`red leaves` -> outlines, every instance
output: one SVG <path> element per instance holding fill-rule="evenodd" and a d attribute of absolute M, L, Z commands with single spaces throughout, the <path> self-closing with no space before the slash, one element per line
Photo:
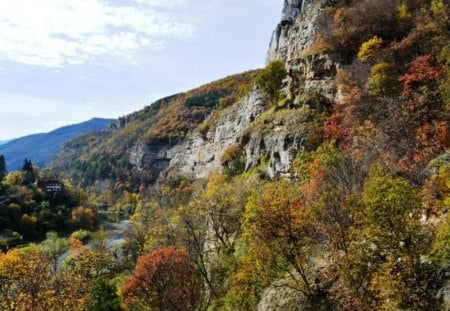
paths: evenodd
<path fill-rule="evenodd" d="M 336 140 L 344 150 L 348 148 L 350 144 L 350 135 L 351 131 L 349 127 L 345 125 L 346 121 L 344 116 L 341 112 L 341 105 L 336 105 L 333 107 L 335 111 L 324 123 L 323 130 L 323 135 L 325 139 L 330 140 Z"/>
<path fill-rule="evenodd" d="M 150 253 L 139 258 L 134 273 L 126 280 L 123 291 L 126 306 L 138 305 L 144 307 L 151 307 L 156 310 L 194 310 L 200 299 L 200 294 L 201 282 L 198 276 L 195 265 L 190 261 L 187 253 L 183 250 L 177 249 L 173 247 L 168 247 Z"/>
<path fill-rule="evenodd" d="M 438 83 L 441 78 L 442 74 L 442 67 L 434 65 L 433 57 L 428 54 L 417 57 L 417 58 L 411 63 L 407 73 L 400 77 L 399 80 L 403 85 L 403 94 L 406 96 L 410 95 L 413 90 L 419 87 L 424 86 L 430 87 L 431 86 L 437 87 Z"/>

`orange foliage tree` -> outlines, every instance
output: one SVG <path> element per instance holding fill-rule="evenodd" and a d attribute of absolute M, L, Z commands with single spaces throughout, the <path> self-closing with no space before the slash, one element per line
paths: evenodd
<path fill-rule="evenodd" d="M 196 266 L 191 262 L 187 253 L 183 250 L 172 247 L 166 247 L 152 252 L 139 258 L 134 273 L 125 282 L 123 290 L 123 294 L 125 305 L 128 309 L 133 309 L 136 307 L 140 310 L 195 310 L 200 301 L 202 283 L 197 272 Z"/>
<path fill-rule="evenodd" d="M 16 311 L 23 310 L 82 310 L 88 294 L 90 285 L 90 280 L 85 278 L 70 267 L 62 268 L 57 271 L 53 271 L 50 258 L 33 248 L 21 250 L 14 249 L 4 254 L 0 252 L 0 310 Z"/>

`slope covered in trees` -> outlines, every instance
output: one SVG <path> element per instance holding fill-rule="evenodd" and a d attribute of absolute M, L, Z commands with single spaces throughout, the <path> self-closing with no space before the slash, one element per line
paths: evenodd
<path fill-rule="evenodd" d="M 7 168 L 9 171 L 20 170 L 23 160 L 26 158 L 32 159 L 35 164 L 41 167 L 44 167 L 50 163 L 54 156 L 60 151 L 62 146 L 67 142 L 82 134 L 94 131 L 98 131 L 110 125 L 115 120 L 109 119 L 105 119 L 95 118 L 88 121 L 60 128 L 50 132 L 46 133 L 31 135 L 19 138 L 0 144 L 0 153 L 5 156 L 7 164 Z"/>
<path fill-rule="evenodd" d="M 68 144 L 53 166 L 53 170 L 63 170 L 74 182 L 88 189 L 87 205 L 112 211 L 127 211 L 130 229 L 120 245 L 111 246 L 104 230 L 100 230 L 87 239 L 79 231 L 66 238 L 50 234 L 43 243 L 0 254 L 0 303 L 7 310 L 87 309 L 104 308 L 131 310 L 436 310 L 450 310 L 448 269 L 450 265 L 450 176 L 448 118 L 450 7 L 444 0 L 357 0 L 351 1 L 313 1 L 309 10 L 318 10 L 316 44 L 293 59 L 270 62 L 266 69 L 227 78 L 187 93 L 167 98 L 121 120 L 120 128 L 94 135 L 81 136 Z M 250 92 L 260 94 L 265 106 L 244 131 L 245 135 L 226 148 L 221 157 L 223 169 L 202 180 L 181 174 L 152 176 L 152 170 L 137 167 L 128 161 L 132 147 L 141 142 L 154 147 L 171 145 L 190 138 L 194 131 L 207 133 L 222 121 L 223 107 L 236 105 L 235 100 Z M 318 54 L 339 64 L 335 78 L 336 96 L 308 92 L 292 83 L 303 79 L 295 76 L 295 66 L 314 63 Z M 299 146 L 287 174 L 275 179 L 268 174 L 269 159 L 286 156 L 280 152 L 272 152 L 263 137 L 276 136 L 287 128 L 292 132 L 280 143 L 284 149 L 298 141 Z M 257 153 L 245 148 L 255 136 L 258 140 L 253 147 L 268 151 L 250 164 Z M 73 277 L 70 294 L 59 289 Z M 286 33 L 292 30 L 295 45 L 295 24 L 284 23 Z M 70 254 L 63 262 L 51 261 L 68 250 Z M 39 273 L 38 283 L 27 281 L 25 276 Z M 284 127 L 293 119 L 300 121 L 293 127 Z M 2 185 L 10 185 L 9 174 Z M 298 20 L 310 16 L 307 10 Z"/>
<path fill-rule="evenodd" d="M 64 172 L 77 184 L 88 186 L 106 180 L 113 184 L 109 190 L 122 190 L 137 191 L 141 185 L 146 186 L 156 179 L 150 170 L 146 172 L 138 169 L 130 161 L 130 156 L 136 146 L 147 145 L 156 150 L 179 143 L 192 133 L 194 129 L 207 125 L 201 123 L 214 111 L 219 111 L 234 103 L 247 93 L 252 86 L 256 71 L 251 71 L 219 80 L 190 91 L 161 99 L 139 111 L 124 117 L 119 118 L 119 128 L 109 130 L 99 133 L 92 133 L 78 137 L 65 145 L 63 150 L 51 164 L 52 171 Z"/>

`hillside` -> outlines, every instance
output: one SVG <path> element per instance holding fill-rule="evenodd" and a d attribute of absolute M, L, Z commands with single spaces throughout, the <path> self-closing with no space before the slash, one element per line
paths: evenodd
<path fill-rule="evenodd" d="M 25 173 L 8 174 L 2 183 L 6 199 L 13 200 L 18 189 L 23 192 L 22 200 L 0 208 L 20 232 L 36 232 L 47 220 L 50 210 L 63 228 L 94 228 L 95 221 L 105 215 L 128 218 L 116 227 L 127 226 L 118 244 L 112 244 L 106 228 L 94 232 L 76 231 L 69 238 L 50 235 L 42 244 L 0 255 L 0 272 L 13 279 L 11 290 L 0 291 L 0 305 L 21 291 L 24 309 L 37 301 L 43 306 L 67 305 L 76 310 L 107 309 L 120 310 L 333 311 L 400 310 L 429 311 L 450 310 L 450 68 L 450 5 L 445 0 L 285 0 L 281 18 L 270 40 L 265 68 L 228 77 L 186 92 L 169 96 L 119 120 L 104 131 L 84 134 L 66 143 L 45 172 L 64 177 L 79 189 L 77 204 L 66 204 L 61 213 L 57 204 L 51 209 Z M 44 276 L 37 295 L 22 290 L 30 263 L 34 274 Z M 69 295 L 57 290 L 69 279 L 74 281 Z M 67 264 L 58 264 L 58 256 L 68 253 Z"/>
<path fill-rule="evenodd" d="M 126 187 L 130 190 L 136 190 L 142 185 L 146 186 L 154 182 L 160 172 L 167 168 L 170 161 L 166 151 L 188 139 L 196 129 L 202 129 L 205 134 L 213 124 L 215 116 L 205 120 L 214 112 L 219 113 L 240 100 L 253 86 L 256 71 L 251 71 L 219 80 L 190 91 L 161 99 L 139 111 L 119 119 L 119 125 L 102 132 L 83 135 L 67 143 L 52 163 L 50 168 L 58 172 L 65 172 L 75 183 L 86 186 L 98 183 L 103 185 L 108 184 L 110 189 Z"/>
<path fill-rule="evenodd" d="M 48 165 L 56 153 L 59 152 L 63 144 L 82 134 L 92 131 L 97 131 L 104 128 L 112 123 L 115 120 L 109 119 L 94 118 L 88 121 L 77 124 L 66 126 L 52 131 L 48 133 L 37 134 L 26 136 L 12 140 L 0 146 L 0 154 L 4 154 L 6 161 L 8 171 L 21 170 L 25 158 L 31 159 L 34 164 L 40 167 L 44 167 Z"/>

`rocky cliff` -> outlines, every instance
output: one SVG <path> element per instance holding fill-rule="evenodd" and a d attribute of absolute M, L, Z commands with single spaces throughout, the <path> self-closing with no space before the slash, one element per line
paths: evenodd
<path fill-rule="evenodd" d="M 288 175 L 293 161 L 299 149 L 308 145 L 307 136 L 313 123 L 307 110 L 311 105 L 305 105 L 305 94 L 317 94 L 332 99 L 336 93 L 334 79 L 336 72 L 336 66 L 327 56 L 317 52 L 312 53 L 311 48 L 315 45 L 317 34 L 316 20 L 322 10 L 324 2 L 308 0 L 286 0 L 283 8 L 282 19 L 273 34 L 268 51 L 268 61 L 277 59 L 286 61 L 289 77 L 286 83 L 286 93 L 296 106 L 309 106 L 282 113 L 278 111 L 265 119 L 263 115 L 267 106 L 259 92 L 255 89 L 240 101 L 222 112 L 210 131 L 203 135 L 196 131 L 181 144 L 173 147 L 156 148 L 151 145 L 139 145 L 132 154 L 130 162 L 142 168 L 181 174 L 196 178 L 206 178 L 211 172 L 220 170 L 221 166 L 220 160 L 224 151 L 233 144 L 243 145 L 246 157 L 246 169 L 259 165 L 263 159 L 266 163 L 266 174 L 272 178 Z M 316 109 L 321 107 L 311 107 Z"/>
<path fill-rule="evenodd" d="M 300 94 L 307 92 L 313 92 L 322 94 L 330 99 L 335 99 L 336 91 L 334 80 L 338 64 L 334 64 L 328 56 L 322 53 L 318 40 L 317 31 L 317 20 L 326 5 L 326 1 L 320 0 L 310 1 L 285 1 L 285 5 L 283 11 L 282 20 L 277 26 L 272 36 L 267 55 L 267 61 L 276 60 L 282 60 L 286 62 L 286 66 L 289 72 L 289 76 L 287 88 L 288 96 L 297 104 L 300 100 Z"/>
<path fill-rule="evenodd" d="M 285 82 L 285 92 L 290 103 L 287 107 L 280 109 L 268 109 L 268 104 L 258 90 L 252 86 L 256 72 L 245 73 L 220 80 L 191 91 L 163 99 L 138 112 L 121 119 L 117 128 L 97 137 L 82 137 L 68 146 L 65 153 L 58 157 L 53 166 L 58 170 L 76 171 L 75 181 L 85 184 L 96 183 L 100 180 L 111 180 L 112 184 L 126 183 L 147 185 L 158 180 L 158 176 L 171 176 L 182 175 L 192 178 L 204 178 L 214 171 L 220 171 L 222 167 L 221 158 L 227 149 L 235 145 L 243 150 L 246 170 L 259 165 L 271 179 L 289 175 L 292 163 L 298 151 L 314 144 L 314 128 L 328 100 L 334 98 L 336 93 L 334 81 L 336 66 L 327 56 L 314 49 L 317 36 L 316 21 L 325 4 L 325 0 L 285 0 L 281 19 L 271 39 L 268 54 L 268 61 L 277 59 L 285 61 L 288 77 Z M 227 105 L 206 102 L 219 96 Z M 247 94 L 237 92 L 241 86 L 247 86 Z M 208 126 L 201 127 L 202 122 Z"/>

